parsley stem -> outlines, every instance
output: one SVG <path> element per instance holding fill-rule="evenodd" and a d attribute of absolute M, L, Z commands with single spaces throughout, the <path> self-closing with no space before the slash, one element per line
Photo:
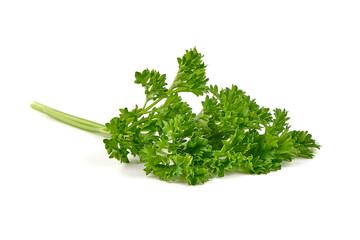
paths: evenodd
<path fill-rule="evenodd" d="M 166 98 L 169 98 L 167 97 L 164 97 L 160 98 L 155 101 L 150 105 L 148 107 L 144 109 L 143 108 L 142 114 L 144 114 L 158 103 L 162 100 Z M 169 96 L 175 92 L 169 89 L 167 92 Z"/>
<path fill-rule="evenodd" d="M 145 109 L 146 106 L 148 102 L 148 100 L 146 100 L 142 108 Z"/>
<path fill-rule="evenodd" d="M 158 99 L 152 103 L 152 104 L 147 107 L 148 108 L 143 109 L 143 112 L 146 112 L 158 103 L 164 98 L 160 98 Z"/>
<path fill-rule="evenodd" d="M 57 120 L 67 124 L 71 126 L 91 132 L 98 133 L 106 135 L 110 135 L 108 130 L 107 130 L 106 126 L 95 122 L 74 116 L 57 110 L 44 105 L 37 102 L 33 102 L 31 105 L 32 108 L 45 114 Z"/>
<path fill-rule="evenodd" d="M 203 116 L 204 112 L 204 109 L 202 109 L 194 118 L 195 122 L 196 121 Z"/>

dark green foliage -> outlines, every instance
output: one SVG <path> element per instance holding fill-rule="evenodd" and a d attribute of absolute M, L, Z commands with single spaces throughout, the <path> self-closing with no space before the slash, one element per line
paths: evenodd
<path fill-rule="evenodd" d="M 187 49 L 186 52 L 182 58 L 178 58 L 179 69 L 177 74 L 171 87 L 170 88 L 171 90 L 176 88 L 175 92 L 191 92 L 198 96 L 208 92 L 208 86 L 206 86 L 208 79 L 205 74 L 205 70 L 206 66 L 202 60 L 203 56 L 202 54 L 197 52 L 196 48 L 189 51 Z"/>
<path fill-rule="evenodd" d="M 167 89 L 165 86 L 167 85 L 165 81 L 166 79 L 166 75 L 164 74 L 162 75 L 158 72 L 154 70 L 149 71 L 148 69 L 145 69 L 142 73 L 138 72 L 135 73 L 135 79 L 136 77 L 135 83 L 140 84 L 144 87 L 145 87 L 146 101 L 155 100 L 159 98 L 162 98 L 166 96 Z"/>
<path fill-rule="evenodd" d="M 264 174 L 281 169 L 281 162 L 290 161 L 296 157 L 313 158 L 313 148 L 320 147 L 307 131 L 290 131 L 289 121 L 287 110 L 275 109 L 272 114 L 268 108 L 261 107 L 234 84 L 231 88 L 220 89 L 216 86 L 207 86 L 207 79 L 205 73 L 206 66 L 202 60 L 203 56 L 194 48 L 186 52 L 182 58 L 178 58 L 179 70 L 172 85 L 167 89 L 165 81 L 166 77 L 153 69 L 135 73 L 135 83 L 141 84 L 145 89 L 146 100 L 143 108 L 136 107 L 130 111 L 126 108 L 120 110 L 120 116 L 112 119 L 106 126 L 112 138 L 104 140 L 105 146 L 111 158 L 115 158 L 123 162 L 129 162 L 128 155 L 139 156 L 140 161 L 144 163 L 146 174 L 153 174 L 166 181 L 185 181 L 192 185 L 202 183 L 216 176 L 222 177 L 229 171 L 235 172 L 239 171 L 260 174 Z M 198 96 L 210 92 L 202 103 L 203 107 L 202 111 L 197 115 L 193 113 L 189 105 L 178 95 L 182 92 L 191 92 Z"/>

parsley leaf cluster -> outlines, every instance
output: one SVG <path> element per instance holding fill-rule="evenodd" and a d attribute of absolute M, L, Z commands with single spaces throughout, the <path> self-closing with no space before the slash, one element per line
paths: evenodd
<path fill-rule="evenodd" d="M 203 56 L 194 48 L 187 51 L 183 57 L 178 59 L 179 70 L 171 86 L 167 89 L 166 76 L 154 70 L 146 70 L 135 73 L 135 83 L 140 84 L 145 88 L 146 101 L 142 108 L 136 107 L 131 111 L 126 108 L 120 110 L 120 116 L 112 119 L 106 126 L 112 138 L 103 140 L 110 157 L 114 157 L 122 162 L 129 163 L 129 152 L 134 156 L 139 156 L 140 161 L 144 163 L 146 174 L 153 174 L 166 181 L 186 181 L 191 185 L 203 183 L 216 176 L 222 177 L 228 172 L 244 171 L 257 174 L 264 174 L 281 169 L 281 162 L 290 161 L 296 157 L 313 158 L 313 148 L 320 147 L 307 131 L 290 131 L 288 112 L 284 109 L 276 109 L 271 112 L 269 108 L 261 107 L 234 84 L 231 88 L 220 89 L 216 86 L 207 86 L 208 79 L 205 74 L 206 66 L 202 60 Z M 188 103 L 184 102 L 178 93 L 190 92 L 198 96 L 207 94 L 202 104 L 203 108 L 199 114 L 194 114 Z"/>
<path fill-rule="evenodd" d="M 35 109 L 69 125 L 106 136 L 104 140 L 105 146 L 110 158 L 115 158 L 124 163 L 130 163 L 129 155 L 138 156 L 143 163 L 146 174 L 152 174 L 158 176 L 160 180 L 186 182 L 190 185 L 203 183 L 216 176 L 222 177 L 229 172 L 246 172 L 254 174 L 264 174 L 281 169 L 281 162 L 286 161 L 292 161 L 295 157 L 314 158 L 314 149 L 321 147 L 307 131 L 290 130 L 288 112 L 284 109 L 276 109 L 272 110 L 259 105 L 235 85 L 221 90 L 217 85 L 207 85 L 209 79 L 206 76 L 206 66 L 203 61 L 203 55 L 194 48 L 186 51 L 182 58 L 178 58 L 178 71 L 170 86 L 167 82 L 166 75 L 154 70 L 147 69 L 135 73 L 135 83 L 141 85 L 145 91 L 145 101 L 142 107 L 136 106 L 132 109 L 122 108 L 118 117 L 112 119 L 104 125 L 70 115 L 35 102 L 31 106 Z M 197 114 L 193 113 L 192 108 L 178 95 L 184 92 L 189 92 L 199 96 L 206 95 L 202 105 L 202 110 Z"/>

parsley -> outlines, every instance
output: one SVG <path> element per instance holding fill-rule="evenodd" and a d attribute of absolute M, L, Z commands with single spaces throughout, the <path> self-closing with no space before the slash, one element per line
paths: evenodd
<path fill-rule="evenodd" d="M 141 108 L 136 105 L 132 110 L 125 108 L 120 109 L 120 114 L 104 125 L 70 115 L 35 102 L 31 106 L 35 109 L 67 124 L 92 132 L 103 134 L 105 146 L 110 158 L 115 158 L 124 163 L 129 163 L 128 155 L 138 156 L 144 164 L 146 174 L 153 174 L 166 181 L 186 181 L 191 185 L 203 183 L 216 176 L 222 177 L 228 172 L 244 171 L 255 174 L 264 174 L 281 169 L 281 162 L 290 161 L 296 157 L 313 158 L 313 149 L 320 147 L 307 131 L 300 131 L 290 130 L 288 112 L 284 109 L 276 109 L 272 112 L 267 108 L 261 107 L 234 84 L 231 88 L 220 89 L 215 85 L 207 85 L 208 79 L 205 74 L 206 66 L 202 60 L 203 56 L 194 48 L 186 51 L 183 57 L 178 59 L 179 69 L 172 84 L 167 88 L 166 75 L 154 70 L 145 69 L 144 71 L 135 73 L 135 82 L 145 88 L 145 103 Z M 198 96 L 207 94 L 202 104 L 203 108 L 199 114 L 193 113 L 189 104 L 183 101 L 178 93 L 190 92 Z"/>

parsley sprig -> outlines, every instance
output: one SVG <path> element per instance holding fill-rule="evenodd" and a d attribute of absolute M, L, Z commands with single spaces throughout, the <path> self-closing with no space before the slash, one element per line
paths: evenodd
<path fill-rule="evenodd" d="M 166 181 L 185 181 L 191 185 L 203 183 L 216 176 L 222 177 L 228 172 L 245 172 L 257 174 L 264 174 L 281 169 L 281 162 L 286 161 L 292 161 L 295 157 L 314 158 L 314 148 L 320 149 L 319 145 L 307 131 L 290 130 L 288 112 L 284 109 L 276 109 L 271 112 L 269 108 L 261 107 L 234 84 L 231 88 L 220 89 L 215 85 L 207 86 L 206 67 L 203 61 L 203 55 L 194 48 L 186 51 L 182 58 L 178 58 L 178 71 L 171 85 L 167 88 L 166 75 L 154 70 L 145 69 L 144 71 L 135 73 L 135 82 L 145 88 L 145 102 L 141 108 L 137 105 L 131 110 L 124 108 L 120 109 L 120 114 L 104 125 L 70 115 L 35 102 L 31 106 L 35 109 L 69 125 L 103 135 L 105 146 L 110 158 L 115 158 L 124 163 L 130 162 L 129 155 L 138 156 L 144 164 L 146 174 L 153 174 Z M 203 108 L 198 114 L 193 113 L 188 103 L 184 102 L 179 94 L 183 92 L 190 92 L 198 96 L 207 94 L 202 104 Z"/>

